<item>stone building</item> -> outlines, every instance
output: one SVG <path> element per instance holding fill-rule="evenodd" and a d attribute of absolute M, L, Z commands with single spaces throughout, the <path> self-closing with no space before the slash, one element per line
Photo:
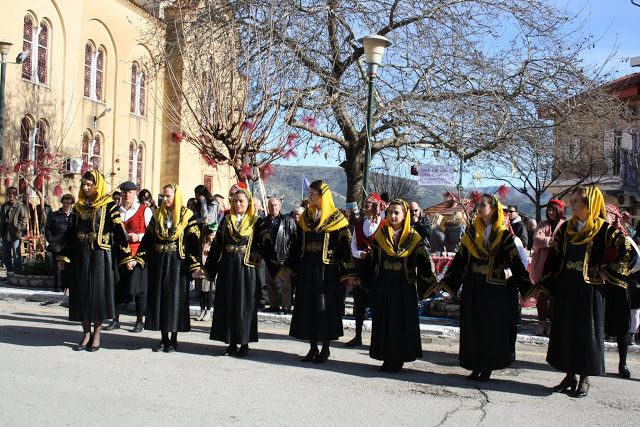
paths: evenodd
<path fill-rule="evenodd" d="M 163 185 L 169 182 L 177 182 L 184 190 L 185 197 L 192 197 L 194 186 L 205 183 L 212 192 L 225 194 L 236 179 L 233 171 L 227 167 L 212 168 L 202 160 L 197 150 L 191 146 L 173 142 L 171 136 L 173 130 L 164 116 L 166 82 L 162 73 L 152 77 L 145 64 L 154 64 L 152 49 L 142 42 L 144 34 L 163 25 L 142 6 L 142 2 L 126 0 L 80 1 L 76 0 L 0 0 L 0 38 L 13 43 L 8 58 L 10 62 L 22 51 L 29 50 L 30 54 L 23 64 L 6 64 L 5 107 L 3 141 L 3 163 L 11 166 L 21 161 L 37 160 L 49 152 L 63 158 L 68 174 L 51 174 L 51 180 L 45 182 L 45 191 L 54 209 L 59 206 L 57 198 L 52 196 L 53 188 L 59 184 L 65 192 L 78 193 L 82 167 L 99 169 L 105 177 L 109 191 L 114 191 L 121 182 L 130 180 L 155 195 L 160 193 Z M 24 192 L 32 192 L 26 182 L 13 173 L 5 171 L 4 178 Z"/>

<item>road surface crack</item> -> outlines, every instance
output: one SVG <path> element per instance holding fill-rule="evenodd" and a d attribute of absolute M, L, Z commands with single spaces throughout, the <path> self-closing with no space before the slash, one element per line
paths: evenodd
<path fill-rule="evenodd" d="M 476 389 L 479 391 L 482 396 L 482 398 L 480 402 L 480 406 L 474 409 L 479 409 L 482 413 L 482 415 L 478 423 L 479 424 L 483 422 L 486 417 L 487 414 L 486 407 L 490 402 L 488 394 L 486 391 L 481 389 L 476 385 Z"/>
<path fill-rule="evenodd" d="M 456 407 L 450 411 L 447 412 L 443 417 L 438 424 L 435 424 L 435 427 L 438 427 L 444 425 L 444 424 L 448 419 L 451 416 L 457 412 L 462 408 L 462 403 L 459 399 Z"/>

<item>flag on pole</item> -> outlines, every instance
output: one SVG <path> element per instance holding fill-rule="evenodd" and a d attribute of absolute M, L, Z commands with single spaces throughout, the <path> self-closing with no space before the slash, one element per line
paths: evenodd
<path fill-rule="evenodd" d="M 310 183 L 308 179 L 303 175 L 303 190 L 307 190 L 309 189 Z"/>

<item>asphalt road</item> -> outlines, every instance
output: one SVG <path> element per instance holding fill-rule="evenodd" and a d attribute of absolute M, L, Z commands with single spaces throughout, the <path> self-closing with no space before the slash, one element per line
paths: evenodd
<path fill-rule="evenodd" d="M 80 326 L 67 320 L 67 312 L 63 307 L 30 302 L 0 301 L 0 419 L 3 426 L 40 425 L 224 425 L 416 425 L 425 426 L 448 425 L 608 425 L 640 425 L 640 354 L 630 354 L 631 380 L 617 378 L 617 352 L 607 352 L 607 376 L 594 378 L 589 396 L 582 399 L 551 393 L 549 388 L 564 377 L 545 363 L 546 346 L 518 345 L 518 360 L 508 369 L 495 373 L 489 383 L 470 382 L 466 378 L 469 372 L 457 366 L 457 340 L 424 337 L 424 359 L 408 364 L 400 374 L 379 373 L 379 362 L 369 358 L 366 345 L 358 349 L 344 348 L 347 336 L 333 346 L 330 360 L 322 365 L 305 364 L 298 360 L 308 349 L 307 344 L 289 338 L 286 324 L 260 323 L 260 342 L 252 345 L 249 356 L 243 359 L 219 355 L 226 345 L 208 340 L 209 325 L 192 321 L 193 332 L 180 334 L 178 353 L 154 353 L 150 350 L 159 340 L 159 333 L 146 332 L 135 334 L 128 331 L 133 325 L 133 317 L 123 316 L 126 329 L 103 333 L 101 350 L 95 353 L 71 351 L 81 337 Z"/>

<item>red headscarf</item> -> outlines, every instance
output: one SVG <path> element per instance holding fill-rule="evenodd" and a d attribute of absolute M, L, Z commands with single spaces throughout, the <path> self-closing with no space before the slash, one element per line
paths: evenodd
<path fill-rule="evenodd" d="M 374 193 L 370 193 L 368 197 L 366 198 L 365 203 L 369 203 L 374 209 L 374 213 L 371 216 L 370 220 L 375 223 L 379 222 L 380 218 L 381 212 L 387 209 L 387 203 L 383 200 L 381 198 L 378 194 Z"/>
<path fill-rule="evenodd" d="M 614 205 L 610 204 L 606 204 L 605 207 L 606 214 L 611 216 L 613 218 L 612 223 L 613 226 L 620 231 L 626 236 L 628 236 L 628 232 L 622 223 L 622 216 L 618 208 Z"/>

